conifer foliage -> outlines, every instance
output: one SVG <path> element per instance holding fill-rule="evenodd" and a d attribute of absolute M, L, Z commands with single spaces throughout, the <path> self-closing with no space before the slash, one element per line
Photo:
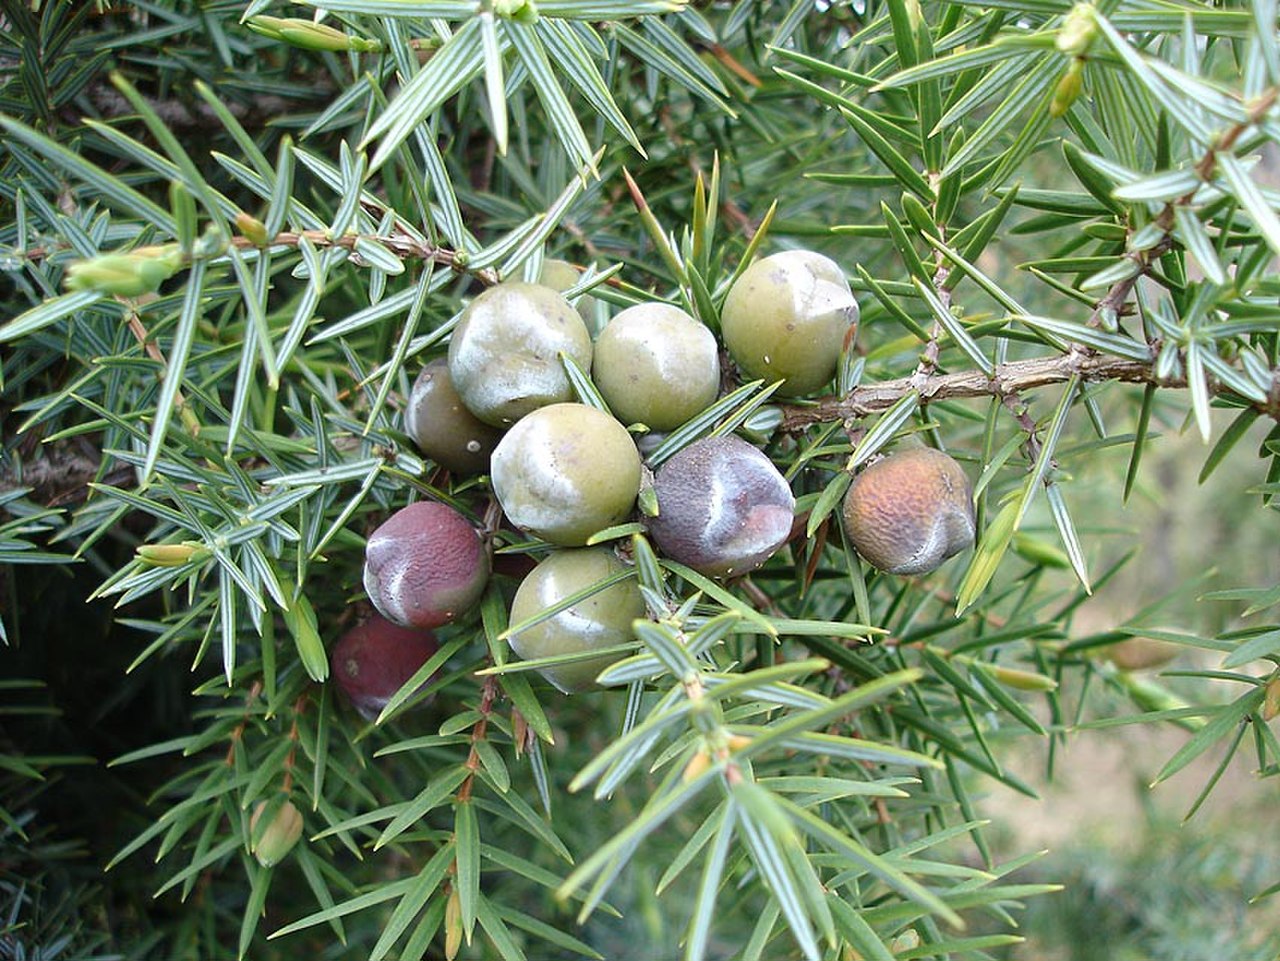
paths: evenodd
<path fill-rule="evenodd" d="M 1215 584 L 1205 600 L 1232 610 L 1223 630 L 1081 627 L 1076 617 L 1133 554 L 1101 563 L 1099 503 L 1119 505 L 1144 482 L 1143 455 L 1182 427 L 1203 438 L 1202 482 L 1240 445 L 1255 448 L 1252 525 L 1275 525 L 1280 476 L 1280 199 L 1272 173 L 1280 131 L 1277 0 L 185 0 L 4 0 L 0 5 L 0 564 L 0 708 L 16 720 L 0 740 L 0 956 L 153 958 L 851 959 L 1015 957 L 1019 904 L 1056 888 L 1018 873 L 1036 858 L 995 845 L 979 797 L 995 782 L 1036 796 L 1007 765 L 1009 741 L 1033 742 L 1049 766 L 1105 688 L 1134 706 L 1124 720 L 1186 729 L 1159 782 L 1206 754 L 1225 766 L 1242 749 L 1264 778 L 1280 773 L 1280 633 L 1275 558 L 1260 558 L 1256 581 Z M 1103 654 L 1139 634 L 1186 657 L 1176 679 Z M 1125 452 L 1107 490 L 1081 490 L 1072 473 L 1115 448 Z"/>

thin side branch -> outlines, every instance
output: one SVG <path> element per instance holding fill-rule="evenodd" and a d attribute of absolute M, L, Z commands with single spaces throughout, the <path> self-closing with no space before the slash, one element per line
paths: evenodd
<path fill-rule="evenodd" d="M 884 412 L 904 396 L 917 391 L 923 404 L 960 399 L 997 397 L 1065 382 L 1077 375 L 1086 382 L 1107 381 L 1147 384 L 1153 383 L 1166 388 L 1186 388 L 1186 377 L 1158 378 L 1154 370 L 1154 363 L 1099 355 L 1068 355 L 1013 361 L 998 366 L 992 378 L 977 369 L 945 374 L 936 374 L 920 382 L 914 375 L 858 387 L 844 398 L 828 397 L 808 405 L 784 406 L 782 430 L 795 433 L 815 424 L 839 420 L 855 420 Z M 1256 405 L 1260 412 L 1280 421 L 1280 399 L 1274 390 L 1266 403 Z M 1221 386 L 1211 381 L 1208 388 L 1214 393 L 1222 392 Z"/>
<path fill-rule="evenodd" d="M 428 261 L 459 271 L 469 270 L 464 257 L 453 250 L 422 241 L 403 233 L 364 236 L 352 233 L 334 237 L 322 230 L 308 230 L 300 232 L 282 232 L 273 237 L 266 246 L 298 246 L 304 238 L 315 247 L 343 247 L 353 252 L 353 256 L 359 256 L 355 249 L 357 241 L 363 239 L 377 243 L 402 259 Z M 469 271 L 484 283 L 490 285 L 497 283 L 499 279 L 495 271 L 486 269 Z M 242 236 L 231 238 L 232 245 L 241 249 L 256 249 L 262 245 Z"/>

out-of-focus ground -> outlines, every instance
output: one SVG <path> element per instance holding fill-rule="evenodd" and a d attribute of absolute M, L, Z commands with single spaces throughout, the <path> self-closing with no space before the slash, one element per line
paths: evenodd
<path fill-rule="evenodd" d="M 1246 899 L 1280 880 L 1280 781 L 1260 778 L 1251 734 L 1193 818 L 1182 823 L 1204 786 L 1216 773 L 1230 736 L 1166 781 L 1150 787 L 1162 766 L 1192 735 L 1168 723 L 1076 730 L 1058 748 L 1051 781 L 1046 776 L 1047 743 L 1030 735 L 1006 742 L 1007 767 L 1042 794 L 1037 802 L 987 779 L 975 779 L 981 813 L 1000 828 L 994 842 L 1007 857 L 1042 849 L 1048 852 L 1034 871 L 1037 880 L 1059 878 L 1074 886 L 1072 893 L 1039 900 L 1027 918 L 1029 941 L 1006 957 L 1044 961 L 1205 959 L 1215 961 L 1273 961 L 1280 956 L 1280 894 L 1247 907 Z M 1065 492 L 1095 573 L 1126 552 L 1137 547 L 1137 558 L 1080 609 L 1070 628 L 1073 639 L 1138 620 L 1142 625 L 1210 636 L 1225 629 L 1275 621 L 1275 609 L 1242 619 L 1245 603 L 1202 599 L 1207 591 L 1240 586 L 1267 587 L 1280 583 L 1280 512 L 1260 507 L 1260 496 L 1247 490 L 1265 480 L 1265 463 L 1256 456 L 1268 424 L 1257 424 L 1202 486 L 1197 479 L 1209 449 L 1185 419 L 1187 398 L 1174 395 L 1153 419 L 1161 433 L 1144 458 L 1139 483 L 1127 507 L 1119 502 L 1128 446 L 1101 452 L 1075 475 Z M 1220 669 L 1223 654 L 1190 649 L 1150 676 L 1182 694 L 1222 703 L 1245 692 L 1240 683 L 1179 678 L 1166 672 Z M 1108 694 L 1084 719 L 1140 712 L 1117 695 Z M 1215 412 L 1215 440 L 1232 420 L 1233 412 Z M 1110 933 L 1099 913 L 1112 909 L 1124 913 Z M 1092 935 L 1115 939 L 1105 954 L 1095 955 Z M 1266 674 L 1274 665 L 1263 660 L 1240 668 L 1245 673 Z M 1074 709 L 1080 691 L 1063 691 L 1067 709 Z M 1040 518 L 1045 537 L 1054 537 L 1047 515 Z M 1120 433 L 1133 427 L 1119 422 L 1108 427 Z"/>

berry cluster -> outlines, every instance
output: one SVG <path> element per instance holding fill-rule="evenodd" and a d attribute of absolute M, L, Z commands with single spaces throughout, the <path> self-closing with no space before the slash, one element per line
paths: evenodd
<path fill-rule="evenodd" d="M 509 616 L 513 625 L 525 622 L 627 567 L 610 547 L 586 546 L 595 533 L 635 517 L 642 484 L 651 483 L 656 509 L 640 517 L 661 554 L 715 579 L 730 579 L 758 568 L 798 531 L 791 485 L 763 451 L 737 436 L 712 436 L 691 442 L 650 474 L 632 434 L 674 431 L 714 403 L 722 386 L 720 343 L 708 327 L 673 305 L 644 303 L 620 311 L 593 339 L 588 324 L 560 292 L 576 275 L 553 261 L 543 283 L 504 282 L 472 299 L 452 334 L 447 356 L 427 363 L 414 385 L 405 410 L 404 429 L 429 458 L 455 474 L 485 474 L 508 523 L 552 548 L 516 589 Z M 476 607 L 492 572 L 489 551 L 473 523 L 445 503 L 419 502 L 402 509 L 377 528 L 368 540 L 363 581 L 370 600 L 381 616 L 351 631 L 334 651 L 335 676 L 360 712 L 372 718 L 438 648 L 431 631 Z M 809 396 L 829 386 L 858 328 L 858 305 L 838 264 L 815 252 L 789 251 L 760 259 L 744 271 L 727 294 L 720 320 L 723 348 L 743 375 L 776 383 L 781 397 Z M 884 572 L 924 574 L 974 542 L 973 490 L 958 463 L 939 451 L 919 447 L 888 456 L 864 469 L 848 488 L 841 517 L 846 536 L 864 559 Z M 586 654 L 631 642 L 633 621 L 646 613 L 636 580 L 623 578 L 510 637 L 511 648 L 524 659 Z M 564 692 L 582 691 L 616 657 L 567 659 L 541 673 Z M 613 415 L 577 401 L 565 358 L 587 372 Z"/>

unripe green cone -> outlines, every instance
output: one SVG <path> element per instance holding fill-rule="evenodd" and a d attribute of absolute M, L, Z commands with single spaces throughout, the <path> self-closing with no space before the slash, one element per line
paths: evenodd
<path fill-rule="evenodd" d="M 546 258 L 543 262 L 537 283 L 562 293 L 577 284 L 582 278 L 582 274 L 569 262 L 553 258 Z M 600 303 L 590 293 L 577 298 L 576 309 L 593 337 L 598 333 L 602 325 L 600 321 L 601 314 Z"/>
<path fill-rule="evenodd" d="M 640 484 L 640 456 L 627 430 L 613 418 L 599 410 L 580 404 L 556 404 L 536 410 L 513 425 L 491 456 L 491 475 L 494 491 L 508 518 L 518 527 L 552 543 L 563 546 L 582 546 L 595 532 L 623 521 L 633 510 Z"/>
<path fill-rule="evenodd" d="M 493 9 L 496 16 L 513 19 L 518 22 L 529 24 L 534 23 L 540 18 L 535 0 L 493 0 Z"/>
<path fill-rule="evenodd" d="M 625 424 L 642 423 L 656 431 L 669 431 L 686 422 L 715 401 L 719 389 L 720 373 L 717 342 L 710 330 L 679 308 L 654 302 L 627 308 L 610 321 L 595 342 L 592 373 L 594 382 L 615 415 Z"/>
<path fill-rule="evenodd" d="M 584 370 L 591 369 L 592 343 L 581 317 L 561 294 L 542 285 L 511 282 L 493 286 L 476 297 L 463 313 L 451 337 L 447 361 L 452 382 L 467 408 L 479 419 L 494 426 L 506 426 L 540 407 L 572 400 L 574 394 L 559 353 L 564 352 Z"/>
<path fill-rule="evenodd" d="M 509 637 L 510 647 L 525 660 L 592 651 L 625 643 L 633 639 L 632 622 L 645 615 L 644 601 L 634 576 L 598 592 L 546 620 Z M 628 568 L 607 547 L 552 551 L 521 583 L 511 607 L 510 624 L 517 625 L 576 593 Z M 614 661 L 621 659 L 621 655 L 577 661 L 543 669 L 543 676 L 564 693 L 580 692 L 595 686 L 595 678 Z"/>
<path fill-rule="evenodd" d="M 855 332 L 860 312 L 843 271 L 831 259 L 811 251 L 785 251 L 759 260 L 746 269 L 729 292 L 722 309 L 721 326 L 725 346 L 736 363 L 750 377 L 784 381 L 778 393 L 784 396 L 798 396 L 815 392 L 833 379 L 845 341 Z"/>

